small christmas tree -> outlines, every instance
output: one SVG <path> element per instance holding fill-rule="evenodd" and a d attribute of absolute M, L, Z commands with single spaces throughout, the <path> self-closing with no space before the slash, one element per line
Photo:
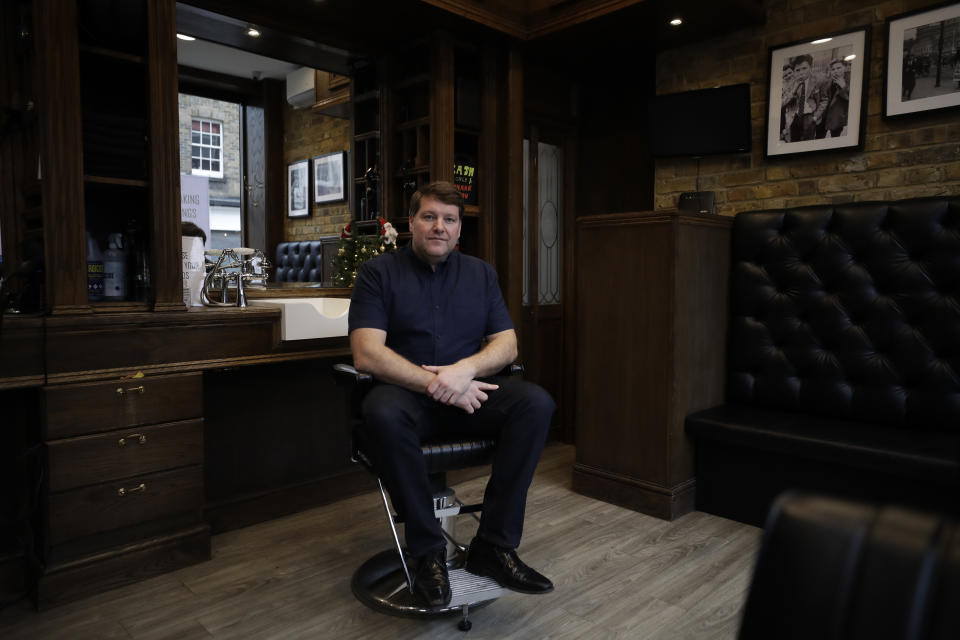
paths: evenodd
<path fill-rule="evenodd" d="M 353 235 L 350 222 L 345 226 L 338 244 L 337 252 L 333 260 L 333 282 L 336 287 L 352 287 L 360 266 L 366 261 L 386 252 L 396 250 L 396 244 L 397 232 L 390 223 L 378 217 L 379 233 Z"/>

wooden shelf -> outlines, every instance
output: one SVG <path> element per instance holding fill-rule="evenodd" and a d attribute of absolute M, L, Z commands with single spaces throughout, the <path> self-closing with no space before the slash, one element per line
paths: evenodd
<path fill-rule="evenodd" d="M 397 89 L 401 89 L 428 83 L 429 81 L 429 73 L 422 73 L 397 81 L 396 86 Z"/>
<path fill-rule="evenodd" d="M 410 168 L 406 170 L 398 170 L 394 172 L 394 177 L 404 177 L 409 175 L 413 175 L 429 173 L 430 167 L 426 165 L 423 165 Z"/>
<path fill-rule="evenodd" d="M 137 179 L 121 178 L 90 175 L 84 175 L 84 182 L 91 183 L 113 185 L 136 187 L 142 187 L 144 188 L 148 186 L 148 181 L 141 179 Z"/>
<path fill-rule="evenodd" d="M 362 102 L 379 99 L 380 93 L 378 89 L 375 89 L 358 94 L 353 97 L 353 102 Z"/>
<path fill-rule="evenodd" d="M 423 117 L 409 120 L 398 123 L 395 128 L 399 131 L 406 130 L 429 125 L 429 119 L 428 115 Z"/>
<path fill-rule="evenodd" d="M 363 140 L 379 138 L 380 136 L 380 130 L 373 130 L 356 134 L 353 137 L 355 141 L 363 141 Z"/>
<path fill-rule="evenodd" d="M 79 45 L 80 52 L 82 52 L 135 64 L 145 64 L 146 60 L 144 57 L 128 53 L 107 48 L 84 44 Z"/>
<path fill-rule="evenodd" d="M 480 217 L 480 208 L 476 205 L 464 205 L 464 213 L 463 211 L 465 217 Z"/>

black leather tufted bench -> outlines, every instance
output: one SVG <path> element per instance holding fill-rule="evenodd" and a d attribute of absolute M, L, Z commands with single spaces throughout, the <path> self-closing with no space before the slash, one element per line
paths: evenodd
<path fill-rule="evenodd" d="M 283 242 L 278 244 L 277 248 L 274 273 L 274 282 L 321 282 L 328 286 L 332 286 L 332 276 L 330 264 L 333 258 L 333 252 L 337 247 L 338 236 L 330 236 L 313 241 L 291 242 Z"/>
<path fill-rule="evenodd" d="M 728 404 L 687 416 L 686 431 L 695 441 L 697 508 L 758 525 L 775 497 L 785 489 L 798 488 L 940 509 L 960 510 L 960 198 L 928 198 L 888 203 L 857 203 L 738 214 L 733 225 L 726 393 Z"/>

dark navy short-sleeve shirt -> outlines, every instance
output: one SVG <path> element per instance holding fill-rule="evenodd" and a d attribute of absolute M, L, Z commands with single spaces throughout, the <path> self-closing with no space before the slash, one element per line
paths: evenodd
<path fill-rule="evenodd" d="M 407 246 L 368 261 L 360 267 L 354 286 L 349 311 L 349 331 L 359 328 L 383 329 L 387 334 L 386 345 L 415 364 L 448 365 L 479 352 L 483 337 L 514 328 L 500 290 L 497 275 L 492 266 L 480 259 L 453 251 L 434 271 Z"/>

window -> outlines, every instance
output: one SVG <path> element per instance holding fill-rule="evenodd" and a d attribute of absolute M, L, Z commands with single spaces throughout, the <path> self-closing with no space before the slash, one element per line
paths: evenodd
<path fill-rule="evenodd" d="M 193 174 L 219 178 L 223 178 L 222 152 L 223 148 L 222 139 L 222 123 L 214 120 L 195 118 L 192 120 L 191 143 L 191 166 Z"/>

